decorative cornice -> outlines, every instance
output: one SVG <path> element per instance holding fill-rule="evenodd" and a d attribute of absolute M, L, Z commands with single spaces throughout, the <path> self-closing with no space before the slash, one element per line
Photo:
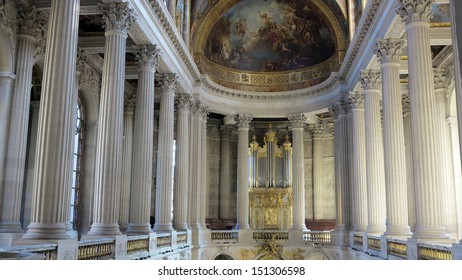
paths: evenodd
<path fill-rule="evenodd" d="M 192 99 L 191 95 L 183 93 L 176 95 L 175 102 L 176 107 L 181 110 L 189 110 L 191 107 Z"/>
<path fill-rule="evenodd" d="M 410 113 L 410 97 L 409 92 L 407 92 L 402 95 L 402 111 L 403 115 Z"/>
<path fill-rule="evenodd" d="M 235 120 L 238 127 L 239 128 L 247 128 L 248 130 L 251 120 L 252 122 L 253 116 L 248 115 L 244 114 L 239 114 L 235 116 Z"/>
<path fill-rule="evenodd" d="M 221 96 L 241 99 L 256 100 L 277 100 L 295 98 L 300 97 L 304 97 L 326 92 L 332 89 L 337 83 L 340 79 L 337 73 L 332 73 L 330 78 L 324 82 L 312 88 L 310 88 L 305 91 L 292 92 L 282 93 L 249 93 L 234 91 L 231 89 L 221 87 L 211 84 L 207 77 L 204 76 L 201 81 L 203 85 L 214 93 Z"/>
<path fill-rule="evenodd" d="M 163 10 L 165 6 L 162 0 L 150 0 L 150 3 L 155 13 L 169 37 L 171 41 L 174 46 L 178 51 L 182 61 L 183 61 L 193 77 L 196 82 L 200 82 L 200 73 L 194 61 L 189 53 L 189 50 L 181 43 L 183 40 L 180 35 L 175 32 L 176 28 L 172 20 L 169 21 L 168 16 L 169 18 L 168 11 Z"/>
<path fill-rule="evenodd" d="M 160 58 L 161 54 L 160 50 L 157 45 L 142 45 L 140 46 L 133 46 L 133 52 L 135 56 L 135 59 L 139 68 L 146 68 L 155 70 L 156 67 Z"/>
<path fill-rule="evenodd" d="M 417 22 L 429 22 L 433 15 L 432 7 L 434 0 L 398 0 L 398 5 L 396 8 L 396 12 L 406 24 Z"/>
<path fill-rule="evenodd" d="M 119 31 L 126 32 L 130 30 L 132 24 L 135 22 L 136 18 L 134 14 L 132 9 L 128 7 L 128 3 L 116 3 L 113 2 L 105 4 L 98 4 L 100 9 L 100 13 L 104 22 L 103 27 L 106 31 Z"/>
<path fill-rule="evenodd" d="M 350 110 L 355 109 L 364 109 L 365 101 L 365 97 L 364 92 L 360 91 L 356 91 L 354 92 L 350 92 L 349 98 L 347 104 Z"/>
<path fill-rule="evenodd" d="M 443 69 L 433 69 L 434 81 L 435 90 L 436 89 L 446 89 L 448 86 L 448 81 L 446 73 L 447 72 Z"/>
<path fill-rule="evenodd" d="M 357 32 L 356 40 L 353 41 L 353 46 L 350 46 L 351 51 L 347 52 L 346 56 L 343 63 L 340 73 L 340 79 L 345 80 L 362 45 L 363 45 L 365 37 L 371 28 L 371 24 L 373 23 L 375 17 L 382 0 L 369 0 L 371 3 L 368 10 L 366 10 L 367 14 L 363 13 L 362 17 L 364 17 L 363 23 L 356 32 Z"/>
<path fill-rule="evenodd" d="M 381 88 L 382 80 L 381 75 L 381 71 L 379 70 L 372 69 L 368 69 L 366 70 L 362 70 L 361 73 L 360 78 L 359 80 L 364 91 L 365 90 L 370 90 L 375 89 L 373 90 L 378 90 Z"/>
<path fill-rule="evenodd" d="M 174 73 L 158 73 L 157 75 L 156 73 L 155 79 L 158 85 L 162 90 L 166 90 L 175 91 L 176 87 L 178 83 L 178 75 Z"/>
<path fill-rule="evenodd" d="M 375 47 L 373 51 L 377 58 L 380 63 L 392 62 L 399 63 L 402 52 L 405 45 L 405 40 L 401 39 L 389 38 L 387 39 L 381 39 L 377 41 Z"/>
<path fill-rule="evenodd" d="M 290 124 L 292 127 L 293 128 L 301 128 L 303 129 L 307 119 L 306 115 L 302 114 L 290 114 L 292 115 L 288 115 L 288 117 Z"/>

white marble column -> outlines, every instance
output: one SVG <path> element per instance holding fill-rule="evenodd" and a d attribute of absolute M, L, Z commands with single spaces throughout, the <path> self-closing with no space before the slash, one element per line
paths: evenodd
<path fill-rule="evenodd" d="M 131 173 L 130 208 L 130 222 L 127 231 L 128 234 L 148 234 L 151 232 L 150 219 L 150 204 L 152 180 L 151 172 L 152 168 L 153 138 L 154 99 L 154 93 L 155 73 L 157 64 L 160 54 L 159 48 L 155 45 L 144 45 L 134 47 L 134 53 L 138 68 L 138 82 L 136 98 L 136 105 L 134 131 L 133 146 L 133 157 Z"/>
<path fill-rule="evenodd" d="M 190 180 L 189 182 L 189 151 L 190 129 L 190 116 L 191 96 L 188 94 L 181 94 L 177 96 L 176 101 L 177 110 L 176 149 L 174 185 L 174 218 L 173 225 L 176 230 L 189 230 L 188 221 L 188 213 L 189 205 L 188 201 Z"/>
<path fill-rule="evenodd" d="M 385 234 L 391 236 L 411 236 L 408 218 L 406 168 L 406 159 L 402 107 L 402 101 L 400 89 L 399 68 L 400 55 L 404 46 L 404 41 L 397 39 L 384 39 L 377 42 L 376 47 L 374 51 L 382 67 L 382 86 L 383 98 L 382 102 L 383 112 L 383 129 L 385 161 L 385 177 L 387 204 L 387 228 Z"/>
<path fill-rule="evenodd" d="M 249 170 L 248 165 L 249 143 L 249 135 L 248 135 L 250 123 L 253 117 L 248 115 L 242 114 L 238 114 L 235 119 L 238 127 L 238 143 L 237 174 L 237 220 L 236 229 L 245 230 L 250 229 L 249 220 Z"/>
<path fill-rule="evenodd" d="M 336 222 L 335 231 L 340 232 L 348 231 L 350 227 L 350 197 L 349 172 L 348 172 L 350 164 L 349 163 L 348 144 L 349 140 L 348 133 L 347 108 L 346 109 L 344 100 L 340 100 L 329 108 L 334 118 L 335 163 L 335 182 L 336 204 Z"/>
<path fill-rule="evenodd" d="M 352 134 L 352 155 L 352 167 L 351 171 L 352 181 L 352 207 L 354 207 L 352 221 L 352 231 L 359 232 L 366 232 L 368 223 L 367 200 L 366 154 L 365 135 L 365 123 L 364 100 L 364 93 L 360 92 L 350 92 L 349 104 L 352 116 L 352 122 L 351 126 Z"/>
<path fill-rule="evenodd" d="M 462 186 L 462 168 L 461 159 L 457 156 L 460 154 L 459 137 L 458 128 L 457 117 L 448 117 L 447 120 L 450 130 L 451 139 L 450 139 L 453 152 L 452 151 L 453 159 L 453 167 L 455 178 L 455 186 L 461 186 Z M 462 188 L 456 187 L 455 189 L 456 203 L 456 207 L 458 222 L 457 221 L 458 229 L 458 239 L 462 239 Z"/>
<path fill-rule="evenodd" d="M 135 107 L 136 95 L 127 92 L 124 96 L 124 118 L 123 122 L 124 126 L 123 131 L 123 141 L 122 164 L 122 180 L 120 194 L 119 219 L 118 221 L 121 232 L 126 232 L 130 219 L 130 190 L 132 173 L 133 141 L 133 118 Z"/>
<path fill-rule="evenodd" d="M 201 120 L 200 143 L 201 147 L 199 156 L 200 160 L 199 168 L 200 170 L 199 174 L 200 174 L 199 178 L 201 179 L 199 186 L 200 200 L 200 215 L 199 219 L 201 226 L 203 230 L 207 229 L 206 224 L 207 200 L 207 178 L 209 173 L 207 168 L 208 164 L 207 159 L 207 122 L 208 114 L 210 113 L 209 109 L 205 104 L 201 102 L 200 107 Z"/>
<path fill-rule="evenodd" d="M 312 137 L 312 149 L 313 153 L 312 164 L 312 169 L 313 173 L 312 177 L 313 189 L 313 216 L 314 220 L 319 220 L 324 219 L 325 207 L 326 203 L 325 198 L 325 189 L 324 182 L 325 180 L 323 172 L 323 138 L 325 126 L 324 124 L 310 124 L 309 127 Z"/>
<path fill-rule="evenodd" d="M 201 208 L 200 201 L 200 191 L 201 173 L 200 158 L 202 146 L 201 143 L 201 124 L 200 101 L 198 100 L 191 101 L 190 135 L 190 140 L 189 147 L 190 151 L 189 166 L 190 193 L 189 198 L 189 226 L 194 230 L 201 230 L 200 217 L 199 213 Z"/>
<path fill-rule="evenodd" d="M 366 142 L 366 166 L 367 178 L 368 224 L 367 232 L 370 234 L 381 234 L 385 231 L 386 209 L 385 182 L 384 152 L 383 141 L 381 115 L 381 108 L 380 101 L 381 93 L 380 89 L 382 80 L 380 70 L 373 70 L 369 69 L 361 72 L 360 82 L 365 94 L 365 120 Z"/>
<path fill-rule="evenodd" d="M 34 7 L 30 8 L 19 5 L 19 32 L 17 42 L 16 77 L 11 103 L 11 115 L 6 118 L 10 120 L 5 163 L 4 177 L 0 177 L 0 184 L 3 184 L 4 192 L 0 222 L 0 232 L 22 232 L 20 219 L 22 192 L 24 183 L 26 164 L 26 151 L 27 145 L 31 91 L 32 73 L 34 62 L 34 54 L 37 41 L 42 32 L 43 20 L 40 20 L 42 14 Z"/>
<path fill-rule="evenodd" d="M 2 201 L 4 186 L 3 182 L 4 174 L 4 169 L 6 161 L 7 146 L 8 140 L 8 135 L 11 106 L 11 101 L 13 93 L 14 84 L 15 76 L 13 73 L 0 73 L 0 209 L 2 209 Z"/>
<path fill-rule="evenodd" d="M 156 74 L 156 80 L 160 86 L 160 106 L 159 127 L 158 148 L 157 171 L 156 202 L 154 231 L 159 232 L 169 232 L 173 231 L 171 214 L 172 216 L 173 174 L 173 151 L 174 129 L 174 113 L 175 91 L 178 80 L 178 76 L 173 73 Z"/>
<path fill-rule="evenodd" d="M 441 184 L 443 201 L 442 206 L 442 220 L 447 232 L 451 238 L 456 238 L 457 232 L 457 220 L 455 196 L 454 176 L 452 155 L 449 153 L 452 151 L 449 138 L 449 128 L 446 120 L 448 87 L 447 89 L 447 79 L 445 71 L 440 69 L 434 69 L 434 78 L 436 101 L 436 116 L 438 141 L 441 142 L 436 146 L 441 150 L 437 153 L 441 154 L 442 159 L 440 167 L 443 174 Z"/>
<path fill-rule="evenodd" d="M 408 216 L 408 221 L 411 232 L 413 232 L 415 228 L 416 222 L 415 193 L 414 175 L 413 170 L 414 163 L 412 149 L 411 125 L 410 112 L 410 106 L 409 93 L 405 92 L 402 96 L 402 102 L 403 120 L 405 144 L 406 162 L 406 170 L 407 192 Z"/>
<path fill-rule="evenodd" d="M 454 72 L 455 86 L 457 109 L 458 127 L 459 135 L 459 139 L 462 139 L 462 76 L 461 72 L 462 62 L 462 17 L 458 16 L 451 16 L 452 23 L 451 21 L 452 40 L 454 60 Z M 462 14 L 462 2 L 454 0 L 449 1 L 451 15 L 458 15 Z M 462 141 L 458 141 L 459 148 L 459 154 L 457 154 L 457 158 L 455 161 L 462 161 L 462 154 L 460 154 L 462 151 Z"/>
<path fill-rule="evenodd" d="M 226 220 L 230 219 L 230 215 L 231 207 L 230 203 L 231 193 L 231 179 L 230 172 L 231 174 L 230 159 L 230 139 L 232 132 L 231 126 L 222 125 L 220 128 L 221 143 L 220 158 L 220 189 L 219 200 L 220 198 L 219 218 L 222 220 Z"/>
<path fill-rule="evenodd" d="M 449 238 L 443 225 L 441 212 L 442 206 L 442 169 L 440 168 L 442 157 L 437 146 L 439 144 L 437 131 L 436 108 L 432 63 L 429 34 L 429 18 L 432 13 L 433 0 L 399 0 L 398 13 L 406 24 L 408 51 L 409 77 L 412 133 L 412 144 L 414 159 L 414 176 L 416 187 L 415 191 L 416 199 L 416 226 L 413 237 L 419 239 L 432 239 Z"/>
<path fill-rule="evenodd" d="M 105 54 L 102 77 L 96 156 L 96 171 L 95 175 L 93 223 L 88 233 L 89 237 L 112 236 L 121 234 L 118 223 L 119 213 L 120 187 L 122 168 L 123 120 L 124 84 L 125 76 L 125 59 L 127 32 L 134 20 L 132 9 L 128 9 L 128 3 L 112 3 L 99 5 L 104 24 L 106 41 L 105 46 Z"/>
<path fill-rule="evenodd" d="M 69 179 L 72 175 L 72 164 L 70 158 L 73 152 L 73 143 L 71 134 L 75 128 L 75 121 L 73 117 L 75 113 L 76 87 L 76 69 L 79 9 L 80 0 L 68 1 L 55 1 L 51 5 L 48 27 L 49 32 L 46 47 L 47 52 L 45 57 L 42 84 L 42 94 L 40 106 L 35 167 L 33 186 L 32 211 L 31 222 L 23 238 L 40 239 L 55 239 L 70 238 L 65 229 L 69 211 L 66 207 L 68 203 L 70 190 Z"/>
<path fill-rule="evenodd" d="M 304 128 L 307 118 L 304 114 L 288 115 L 289 122 L 292 128 L 292 167 L 293 197 L 293 217 L 292 230 L 306 230 L 305 215 L 305 194 L 304 169 L 303 134 Z M 321 165 L 322 163 L 322 148 L 321 150 Z M 315 159 L 313 157 L 314 164 L 316 164 Z"/>

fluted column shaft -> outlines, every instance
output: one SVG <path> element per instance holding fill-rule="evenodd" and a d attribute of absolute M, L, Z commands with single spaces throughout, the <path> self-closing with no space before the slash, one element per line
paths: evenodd
<path fill-rule="evenodd" d="M 130 10 L 125 3 L 111 3 L 100 6 L 106 28 L 105 35 L 105 54 L 102 77 L 98 134 L 97 139 L 96 164 L 94 202 L 93 223 L 88 234 L 95 236 L 111 236 L 121 234 L 118 223 L 119 212 L 120 188 L 122 165 L 123 113 L 125 66 L 125 58 L 127 30 L 133 20 Z"/>
<path fill-rule="evenodd" d="M 131 184 L 130 207 L 130 223 L 128 227 L 127 233 L 132 234 L 148 234 L 151 232 L 150 219 L 150 205 L 152 181 L 151 170 L 152 172 L 153 137 L 154 99 L 154 92 L 155 74 L 159 53 L 157 46 L 153 45 L 147 46 L 138 46 L 134 48 L 134 52 L 138 67 L 138 82 L 136 100 L 135 122 L 134 126 L 133 157 Z"/>
<path fill-rule="evenodd" d="M 305 217 L 305 195 L 304 172 L 304 158 L 303 137 L 304 125 L 307 119 L 305 115 L 300 114 L 298 115 L 293 115 L 289 116 L 289 120 L 292 127 L 292 140 L 293 148 L 292 165 L 293 175 L 292 179 L 293 185 L 293 217 L 292 230 L 306 230 Z M 322 161 L 322 154 L 321 159 Z"/>
<path fill-rule="evenodd" d="M 382 67 L 383 115 L 384 152 L 386 156 L 385 161 L 385 174 L 387 213 L 387 228 L 385 234 L 392 236 L 409 236 L 411 233 L 408 224 L 408 212 L 406 170 L 406 160 L 403 118 L 402 109 L 402 101 L 400 89 L 399 70 L 399 63 L 401 51 L 404 43 L 402 40 L 388 39 L 378 41 L 375 52 L 378 57 Z"/>
<path fill-rule="evenodd" d="M 34 62 L 34 55 L 36 43 L 36 38 L 40 33 L 42 25 L 38 20 L 39 14 L 35 8 L 30 9 L 24 8 L 20 8 L 20 25 L 17 43 L 16 78 L 11 104 L 11 115 L 6 118 L 10 118 L 9 127 L 9 137 L 7 143 L 5 168 L 4 172 L 5 176 L 0 178 L 0 185 L 3 184 L 4 192 L 0 222 L 0 232 L 22 232 L 20 219 L 22 192 L 24 183 L 26 164 L 26 155 L 30 105 L 30 92 L 32 80 L 32 73 Z"/>
<path fill-rule="evenodd" d="M 349 172 L 348 172 L 350 164 L 349 163 L 348 144 L 349 140 L 348 133 L 348 119 L 344 101 L 340 101 L 330 107 L 330 111 L 333 113 L 334 119 L 334 130 L 335 152 L 335 182 L 336 204 L 336 222 L 335 231 L 347 231 L 350 227 L 350 209 Z"/>
<path fill-rule="evenodd" d="M 190 112 L 191 99 L 190 95 L 184 94 L 178 96 L 176 100 L 177 110 L 177 127 L 175 168 L 174 185 L 174 220 L 173 225 L 176 230 L 188 230 L 188 209 L 189 205 L 188 201 L 189 189 L 189 156 L 190 122 L 189 118 Z"/>
<path fill-rule="evenodd" d="M 458 128 L 457 117 L 448 117 L 447 119 L 448 125 L 450 129 L 451 140 L 451 146 L 453 150 L 452 154 L 453 156 L 453 167 L 455 180 L 454 181 L 455 186 L 461 186 L 462 186 L 462 168 L 461 159 L 457 156 L 460 154 L 459 137 Z M 457 222 L 458 228 L 458 239 L 462 238 L 462 215 L 460 215 L 462 212 L 462 188 L 458 187 L 455 188 L 456 206 L 457 216 L 458 220 Z"/>
<path fill-rule="evenodd" d="M 190 141 L 189 146 L 190 150 L 189 169 L 190 191 L 189 202 L 189 226 L 194 230 L 201 230 L 199 211 L 200 213 L 200 191 L 201 171 L 200 160 L 199 156 L 200 156 L 202 147 L 201 142 L 201 126 L 200 101 L 195 100 L 191 105 L 191 109 L 192 113 L 190 121 Z"/>
<path fill-rule="evenodd" d="M 365 128 L 364 99 L 364 94 L 360 92 L 355 92 L 350 95 L 349 103 L 351 107 L 350 109 L 352 113 L 352 155 L 353 159 L 351 176 L 352 176 L 352 194 L 353 200 L 352 200 L 354 211 L 353 210 L 352 231 L 361 232 L 366 232 L 368 222 L 367 201 L 367 187 L 366 164 Z"/>
<path fill-rule="evenodd" d="M 414 163 L 412 151 L 411 123 L 410 116 L 410 108 L 409 93 L 407 92 L 402 95 L 403 120 L 404 134 L 405 141 L 406 163 L 406 175 L 407 187 L 408 219 L 409 223 L 410 231 L 413 232 L 416 223 L 415 196 L 415 187 L 414 182 L 413 167 Z"/>
<path fill-rule="evenodd" d="M 174 112 L 175 90 L 178 77 L 174 74 L 169 73 L 167 74 L 160 74 L 156 75 L 156 80 L 161 84 L 160 93 L 159 134 L 158 141 L 157 175 L 156 198 L 155 222 L 153 230 L 159 232 L 166 232 L 173 231 L 171 215 L 172 213 L 173 167 L 173 151 L 174 129 Z"/>
<path fill-rule="evenodd" d="M 75 89 L 79 8 L 80 0 L 66 1 L 56 1 L 52 1 L 48 25 L 49 31 L 47 42 L 42 87 L 42 96 L 39 117 L 37 144 L 37 150 L 34 175 L 31 222 L 24 237 L 38 239 L 44 238 L 49 239 L 70 238 L 66 233 L 67 215 L 70 209 L 64 209 L 69 204 L 71 187 L 68 182 L 72 172 L 72 163 L 69 159 L 73 152 L 73 144 L 72 133 L 75 128 L 75 121 L 73 117 L 75 113 L 76 95 Z"/>
<path fill-rule="evenodd" d="M 441 70 L 434 69 L 435 97 L 436 95 L 436 115 L 438 141 L 439 139 L 440 143 L 436 146 L 441 150 L 437 152 L 441 155 L 442 159 L 440 167 L 443 175 L 441 179 L 442 197 L 442 220 L 447 232 L 450 236 L 455 238 L 457 234 L 457 220 L 455 196 L 454 175 L 454 171 L 452 166 L 453 160 L 451 153 L 449 135 L 449 127 L 446 121 L 447 87 L 447 78 L 445 72 Z"/>
<path fill-rule="evenodd" d="M 312 177 L 313 183 L 313 205 L 314 211 L 313 215 L 315 220 L 319 220 L 324 218 L 325 208 L 325 204 L 326 202 L 324 198 L 325 190 L 324 186 L 323 161 L 323 144 L 324 124 L 315 124 L 309 126 L 312 135 L 313 151 L 312 167 L 313 173 Z"/>
<path fill-rule="evenodd" d="M 230 199 L 231 195 L 230 172 L 231 172 L 230 165 L 230 143 L 231 129 L 226 126 L 221 126 L 221 135 L 220 166 L 220 211 L 219 218 L 223 220 L 224 219 L 230 219 Z"/>
<path fill-rule="evenodd" d="M 237 220 L 236 229 L 250 229 L 249 222 L 249 170 L 248 166 L 249 142 L 249 138 L 248 134 L 249 130 L 249 125 L 253 117 L 241 114 L 236 117 L 236 121 L 238 126 L 238 136 L 237 177 Z"/>
<path fill-rule="evenodd" d="M 8 74 L 4 75 L 0 74 L 0 209 L 2 209 L 2 199 L 3 195 L 4 185 L 2 181 L 4 177 L 4 169 L 6 161 L 7 146 L 8 140 L 8 132 L 10 121 L 11 101 L 13 93 L 13 87 L 15 76 L 14 74 Z"/>
<path fill-rule="evenodd" d="M 362 71 L 360 80 L 365 93 L 365 122 L 366 144 L 366 166 L 367 178 L 368 224 L 367 232 L 371 234 L 381 234 L 385 231 L 386 209 L 385 182 L 384 153 L 380 104 L 380 97 L 381 75 L 379 70 L 366 70 Z"/>
<path fill-rule="evenodd" d="M 207 200 L 207 184 L 208 170 L 207 165 L 208 167 L 207 158 L 207 117 L 209 112 L 207 107 L 202 103 L 200 108 L 201 114 L 201 132 L 200 138 L 201 152 L 199 156 L 200 160 L 200 177 L 201 181 L 199 185 L 200 201 L 200 216 L 199 218 L 201 226 L 203 230 L 207 229 L 206 224 Z"/>
<path fill-rule="evenodd" d="M 122 170 L 122 178 L 121 189 L 120 193 L 119 222 L 120 229 L 123 233 L 127 230 L 130 219 L 130 193 L 131 179 L 132 173 L 131 171 L 133 151 L 133 106 L 126 103 L 133 103 L 127 100 L 125 102 L 124 118 L 123 139 Z"/>
<path fill-rule="evenodd" d="M 439 139 L 436 117 L 436 104 L 434 90 L 433 74 L 429 35 L 429 16 L 432 11 L 433 0 L 421 0 L 417 1 L 399 0 L 401 4 L 398 11 L 406 24 L 408 51 L 409 74 L 410 96 L 411 117 L 414 164 L 414 168 L 416 203 L 416 226 L 414 234 L 414 238 L 448 238 L 442 222 L 442 188 L 441 184 L 443 175 L 440 167 L 442 159 L 438 147 Z"/>

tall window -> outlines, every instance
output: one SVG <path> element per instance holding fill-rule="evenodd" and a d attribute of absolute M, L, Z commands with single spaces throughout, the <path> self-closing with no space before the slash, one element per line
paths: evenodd
<path fill-rule="evenodd" d="M 82 106 L 80 99 L 78 99 L 76 110 L 76 117 L 74 139 L 73 169 L 71 198 L 70 221 L 74 230 L 78 230 L 78 212 L 79 196 L 81 173 L 82 152 L 83 146 L 83 136 L 84 118 L 84 114 Z"/>

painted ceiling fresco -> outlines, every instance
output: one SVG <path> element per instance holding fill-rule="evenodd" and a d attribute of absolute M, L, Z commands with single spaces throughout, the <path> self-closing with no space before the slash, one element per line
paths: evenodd
<path fill-rule="evenodd" d="M 208 37 L 204 52 L 205 56 L 210 60 L 223 66 L 237 70 L 267 72 L 298 70 L 318 64 L 333 56 L 336 51 L 335 40 L 327 20 L 310 1 L 290 0 L 244 0 L 235 5 L 223 14 L 213 27 Z"/>

